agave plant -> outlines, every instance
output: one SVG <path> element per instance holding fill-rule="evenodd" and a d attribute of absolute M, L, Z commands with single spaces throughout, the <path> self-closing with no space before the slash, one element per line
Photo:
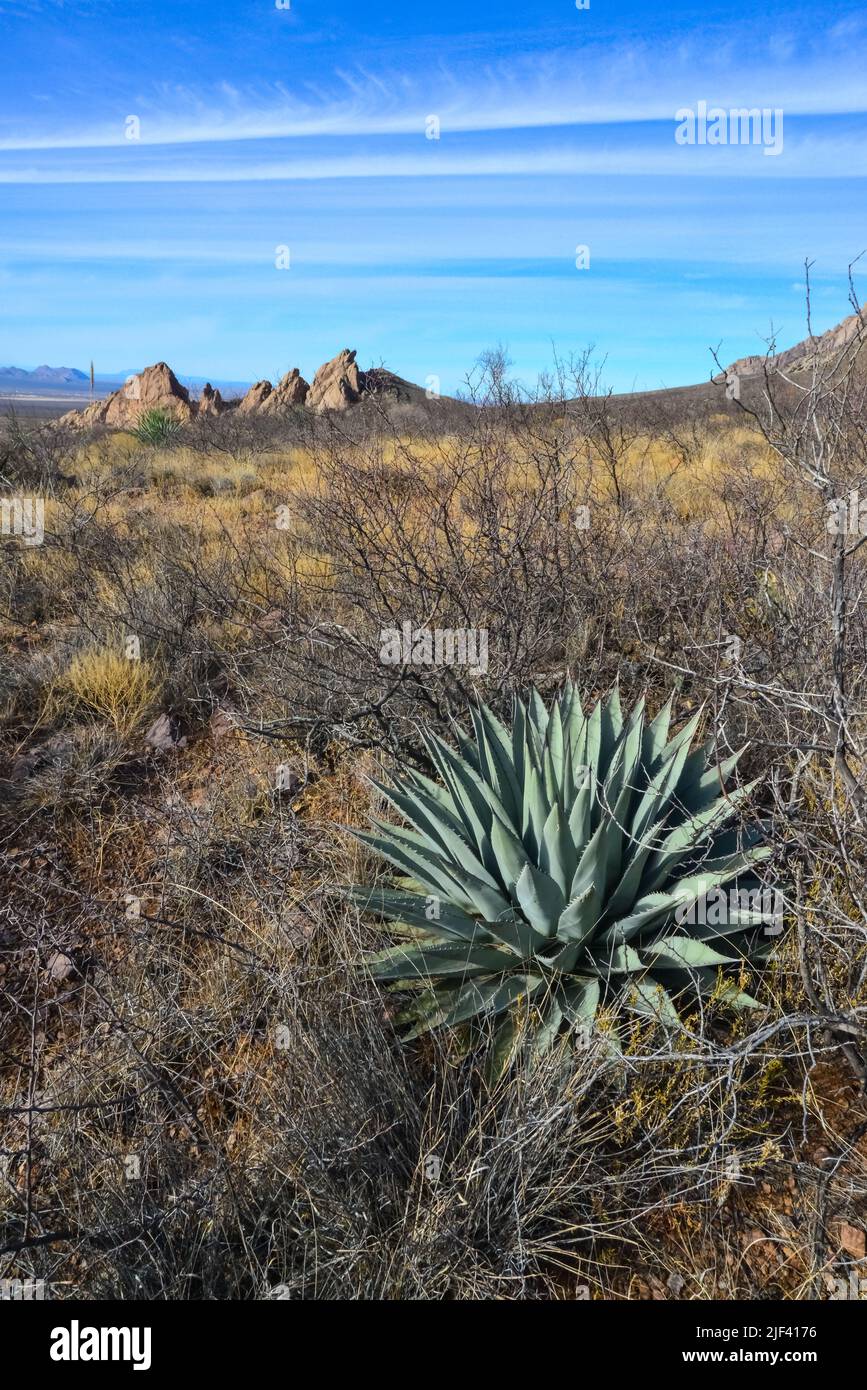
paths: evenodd
<path fill-rule="evenodd" d="M 473 735 L 457 730 L 458 751 L 432 733 L 424 741 L 440 781 L 410 770 L 376 787 L 408 824 L 409 829 L 374 819 L 374 831 L 354 833 L 402 873 L 397 887 L 349 890 L 356 904 L 392 921 L 400 942 L 367 958 L 375 979 L 422 989 L 402 1017 L 412 1038 L 430 1029 L 498 1016 L 494 1055 L 506 1061 L 524 1037 L 542 1051 L 575 1025 L 591 1026 L 600 1004 L 619 1002 L 676 1027 L 679 1001 L 704 994 L 724 995 L 737 1009 L 756 1005 L 737 981 L 745 963 L 756 963 L 766 952 L 762 913 L 753 909 L 754 865 L 769 854 L 759 828 L 726 827 L 753 784 L 727 792 L 724 787 L 741 753 L 717 763 L 714 740 L 692 747 L 701 711 L 670 739 L 671 700 L 648 724 L 642 700 L 624 720 L 617 688 L 587 714 L 570 682 L 548 710 L 535 690 L 526 705 L 516 698 L 510 731 L 483 705 L 471 710 Z M 736 889 L 715 896 L 735 905 L 709 915 L 699 910 L 710 889 Z"/>
<path fill-rule="evenodd" d="M 152 408 L 143 412 L 140 416 L 134 432 L 137 439 L 144 444 L 158 445 L 169 444 L 177 438 L 181 431 L 180 423 L 167 411 L 159 408 Z"/>

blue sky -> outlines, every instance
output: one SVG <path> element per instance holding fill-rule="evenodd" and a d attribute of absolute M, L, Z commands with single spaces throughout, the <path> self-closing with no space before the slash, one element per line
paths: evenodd
<path fill-rule="evenodd" d="M 848 313 L 846 268 L 867 245 L 867 13 L 851 2 L 807 6 L 595 0 L 582 10 L 571 0 L 350 4 L 343 0 L 208 0 L 13 0 L 0 2 L 0 363 L 86 366 L 92 357 L 99 372 L 127 370 L 164 357 L 179 373 L 251 380 L 299 365 L 306 376 L 344 345 L 417 381 L 438 375 L 444 391 L 456 390 L 482 350 L 503 343 L 527 382 L 560 355 L 593 347 L 609 384 L 622 391 L 706 379 L 714 346 L 725 361 L 758 349 L 773 328 L 782 347 L 804 336 L 803 261 L 812 258 L 814 328 L 825 329 Z M 674 113 L 702 102 L 721 108 L 756 107 L 783 110 L 783 148 L 772 157 L 759 145 L 680 145 Z M 576 268 L 576 247 L 589 247 L 589 267 Z M 289 247 L 289 269 L 277 269 L 277 247 Z M 435 115 L 440 139 L 427 139 Z"/>

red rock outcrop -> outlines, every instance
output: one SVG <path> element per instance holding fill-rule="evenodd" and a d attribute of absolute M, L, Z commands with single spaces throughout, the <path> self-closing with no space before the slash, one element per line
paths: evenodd
<path fill-rule="evenodd" d="M 344 349 L 334 358 L 319 368 L 308 393 L 306 405 L 318 413 L 328 410 L 344 410 L 359 402 L 364 390 L 364 379 L 356 364 L 356 350 Z"/>
<path fill-rule="evenodd" d="M 250 387 L 244 396 L 239 402 L 236 408 L 239 414 L 244 414 L 259 410 L 267 399 L 273 392 L 272 383 L 266 380 L 261 380 Z"/>
<path fill-rule="evenodd" d="M 262 411 L 268 413 L 279 413 L 287 409 L 304 405 L 310 389 L 308 382 L 300 374 L 299 368 L 295 367 L 285 374 L 281 380 L 261 404 Z"/>
<path fill-rule="evenodd" d="M 61 423 L 84 427 L 103 425 L 114 428 L 130 428 L 135 426 L 144 410 L 162 409 L 184 423 L 193 418 L 195 407 L 190 401 L 188 391 L 179 382 L 165 362 L 159 362 L 128 379 L 123 386 L 102 400 L 94 402 L 82 411 L 72 411 L 62 417 Z"/>
<path fill-rule="evenodd" d="M 210 383 L 206 383 L 198 400 L 196 413 L 198 417 L 211 416 L 216 416 L 220 414 L 227 408 L 219 390 L 211 387 Z"/>

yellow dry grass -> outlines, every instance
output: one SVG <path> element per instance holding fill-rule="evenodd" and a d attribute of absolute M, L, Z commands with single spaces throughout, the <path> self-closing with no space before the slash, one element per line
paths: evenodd
<path fill-rule="evenodd" d="M 128 659 L 123 653 L 107 648 L 91 648 L 76 655 L 55 684 L 53 696 L 58 705 L 89 712 L 119 733 L 127 733 L 138 727 L 155 705 L 160 692 L 161 681 L 158 664 L 152 661 Z"/>

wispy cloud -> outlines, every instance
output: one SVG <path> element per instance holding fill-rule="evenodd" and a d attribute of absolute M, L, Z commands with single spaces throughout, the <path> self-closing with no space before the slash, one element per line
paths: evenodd
<path fill-rule="evenodd" d="M 867 178 L 867 121 L 847 121 L 845 128 L 813 133 L 810 127 L 790 121 L 786 128 L 782 158 L 767 159 L 760 145 L 680 146 L 674 142 L 674 120 L 633 128 L 597 127 L 592 136 L 564 131 L 543 140 L 509 141 L 486 139 L 428 142 L 423 137 L 391 139 L 363 153 L 336 153 L 334 143 L 288 154 L 283 141 L 271 141 L 268 149 L 254 152 L 243 142 L 206 152 L 199 147 L 145 148 L 136 146 L 120 151 L 51 151 L 37 161 L 26 151 L 0 152 L 0 184 L 97 184 L 299 182 L 340 180 L 487 179 L 511 176 L 576 178 L 597 175 L 655 179 L 708 178 Z"/>
<path fill-rule="evenodd" d="M 713 105 L 781 107 L 792 116 L 867 112 L 867 90 L 860 51 L 849 42 L 844 28 L 836 41 L 827 40 L 822 51 L 808 55 L 791 42 L 757 55 L 749 43 L 737 54 L 730 43 L 698 58 L 692 45 L 670 45 L 668 52 L 641 41 L 612 46 L 586 45 L 579 51 L 557 50 L 477 68 L 440 64 L 424 72 L 337 69 L 327 84 L 219 84 L 206 87 L 166 84 L 121 96 L 115 83 L 110 101 L 88 103 L 99 114 L 85 119 L 65 101 L 60 110 L 29 112 L 28 129 L 21 129 L 20 117 L 0 113 L 0 150 L 34 151 L 123 147 L 127 142 L 125 122 L 130 114 L 139 118 L 141 144 L 162 146 L 334 136 L 347 137 L 424 133 L 426 118 L 435 113 L 444 132 L 494 131 L 657 121 L 670 117 L 679 106 L 703 98 Z"/>

